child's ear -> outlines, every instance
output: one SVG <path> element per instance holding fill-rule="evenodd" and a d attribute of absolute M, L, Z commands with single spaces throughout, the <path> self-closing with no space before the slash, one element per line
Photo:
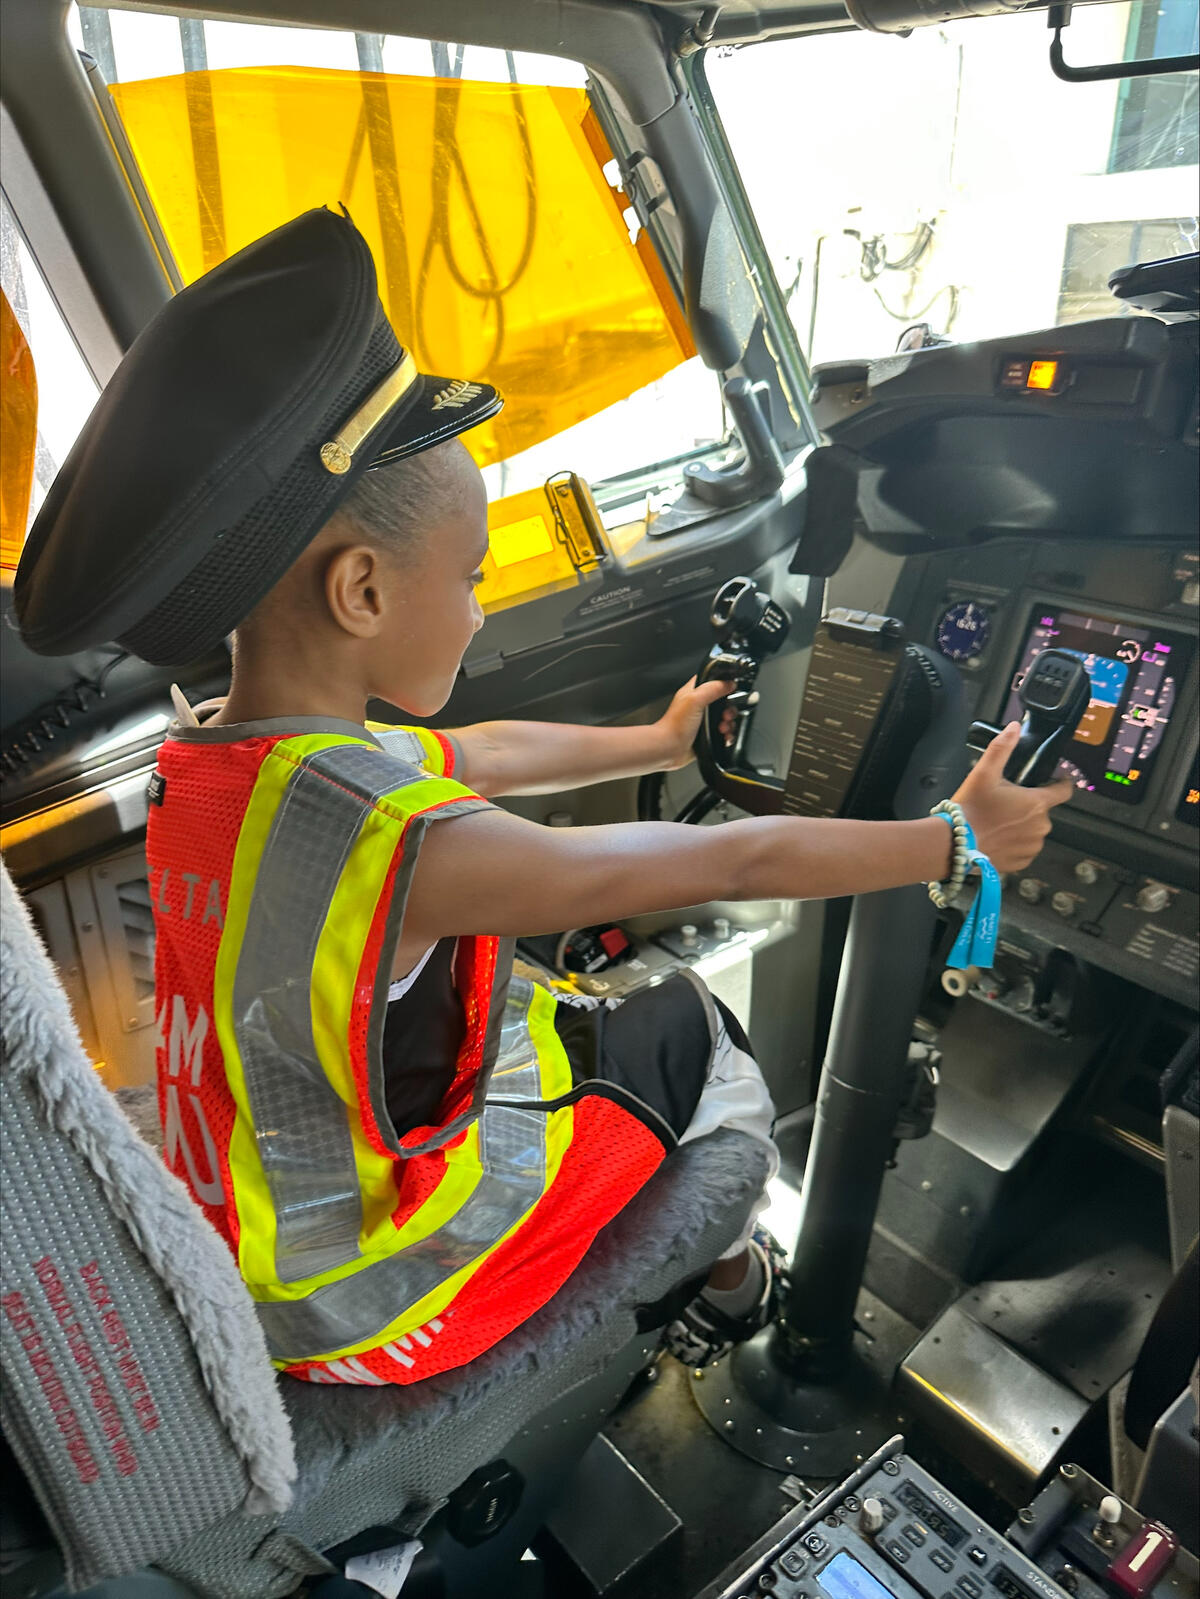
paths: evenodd
<path fill-rule="evenodd" d="M 344 631 L 353 637 L 368 638 L 376 636 L 382 626 L 384 603 L 382 586 L 383 570 L 379 553 L 370 546 L 361 544 L 342 548 L 329 557 L 324 572 L 324 595 L 332 619 Z"/>

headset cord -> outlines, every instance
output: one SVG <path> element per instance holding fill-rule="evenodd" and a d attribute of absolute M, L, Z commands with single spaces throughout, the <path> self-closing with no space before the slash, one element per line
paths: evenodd
<path fill-rule="evenodd" d="M 130 657 L 128 651 L 119 651 L 92 677 L 82 677 L 31 716 L 29 725 L 0 750 L 0 780 L 23 773 L 44 750 L 44 744 L 52 743 L 58 736 L 60 729 L 71 729 L 71 717 L 85 713 L 106 697 L 108 680 L 115 668 Z"/>

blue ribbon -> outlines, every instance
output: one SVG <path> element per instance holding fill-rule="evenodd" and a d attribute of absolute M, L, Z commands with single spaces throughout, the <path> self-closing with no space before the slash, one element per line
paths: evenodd
<path fill-rule="evenodd" d="M 966 834 L 968 875 L 977 867 L 980 875 L 979 887 L 946 963 L 948 969 L 964 969 L 972 965 L 985 970 L 993 965 L 998 935 L 1002 896 L 1000 877 L 990 860 L 977 846 L 973 834 L 968 825 Z M 950 817 L 945 819 L 953 827 Z"/>

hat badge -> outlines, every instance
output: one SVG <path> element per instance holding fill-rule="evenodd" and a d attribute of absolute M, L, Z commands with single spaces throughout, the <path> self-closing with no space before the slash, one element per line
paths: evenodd
<path fill-rule="evenodd" d="M 483 391 L 479 384 L 459 379 L 452 382 L 437 393 L 431 405 L 431 410 L 439 410 L 445 408 L 460 408 L 474 399 Z"/>

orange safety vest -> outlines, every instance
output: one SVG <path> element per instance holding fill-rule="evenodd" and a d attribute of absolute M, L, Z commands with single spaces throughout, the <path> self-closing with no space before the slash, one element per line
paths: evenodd
<path fill-rule="evenodd" d="M 556 1002 L 550 992 L 511 974 L 511 948 L 492 936 L 459 939 L 453 971 L 466 1022 L 454 1075 L 434 1122 L 397 1135 L 386 1105 L 381 1045 L 389 979 L 412 873 L 427 826 L 483 808 L 489 803 L 453 779 L 453 745 L 424 729 L 365 730 L 348 723 L 301 718 L 223 728 L 172 728 L 152 780 L 147 849 L 155 921 L 159 1091 L 167 1164 L 183 1179 L 236 1254 L 277 1366 L 315 1381 L 410 1382 L 465 1363 L 524 1321 L 561 1286 L 596 1234 L 654 1171 L 673 1139 L 613 1094 L 577 1081 L 555 1029 Z"/>

